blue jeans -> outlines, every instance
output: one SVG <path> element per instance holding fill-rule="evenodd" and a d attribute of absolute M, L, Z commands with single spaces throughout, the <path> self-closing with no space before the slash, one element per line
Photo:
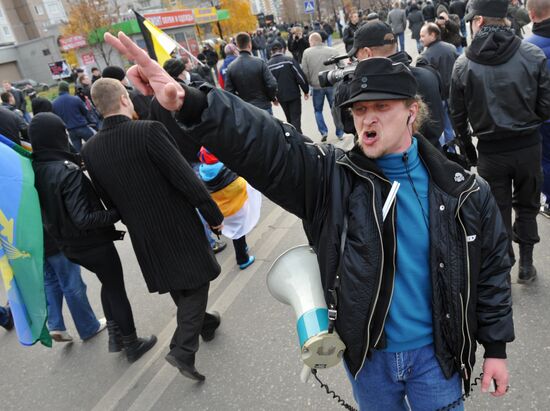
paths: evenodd
<path fill-rule="evenodd" d="M 61 252 L 53 256 L 46 257 L 44 263 L 44 283 L 47 302 L 48 314 L 48 327 L 50 331 L 66 331 L 62 312 L 63 296 L 65 299 L 80 337 L 84 340 L 94 335 L 97 331 L 99 327 L 99 323 L 89 303 L 86 292 L 87 288 L 81 277 L 80 267 L 67 259 Z"/>
<path fill-rule="evenodd" d="M 442 101 L 443 112 L 444 116 L 444 126 L 443 141 L 440 140 L 441 145 L 443 145 L 452 140 L 455 136 L 454 129 L 450 118 L 448 102 L 446 101 Z"/>
<path fill-rule="evenodd" d="M 86 127 L 81 127 L 69 130 L 70 139 L 74 148 L 80 153 L 82 146 L 82 140 L 87 141 L 96 133 L 91 127 L 85 126 Z"/>
<path fill-rule="evenodd" d="M 399 51 L 405 51 L 405 39 L 404 32 L 400 33 L 397 33 L 396 36 L 398 37 L 399 45 Z"/>
<path fill-rule="evenodd" d="M 323 116 L 323 109 L 325 96 L 327 100 L 331 109 L 333 105 L 334 101 L 334 90 L 331 86 L 327 88 L 312 88 L 312 97 L 316 121 L 318 129 L 322 136 L 326 136 L 328 133 L 328 129 Z M 336 135 L 339 139 L 343 136 L 344 132 L 343 130 L 337 127 L 336 130 Z"/>
<path fill-rule="evenodd" d="M 333 43 L 332 35 L 328 35 L 327 40 L 327 46 L 332 47 Z"/>
<path fill-rule="evenodd" d="M 443 374 L 434 353 L 433 345 L 431 344 L 418 349 L 395 353 L 375 350 L 370 360 L 366 360 L 363 368 L 356 381 L 345 366 L 352 385 L 354 397 L 361 411 L 404 411 L 412 409 L 422 411 L 432 411 L 445 406 L 457 400 L 462 394 L 461 380 L 457 372 L 448 381 Z M 461 405 L 452 410 L 463 410 L 465 406 Z"/>
<path fill-rule="evenodd" d="M 542 163 L 543 177 L 542 192 L 546 197 L 546 203 L 550 205 L 550 123 L 543 123 L 540 127 L 539 131 L 541 135 L 542 141 Z"/>

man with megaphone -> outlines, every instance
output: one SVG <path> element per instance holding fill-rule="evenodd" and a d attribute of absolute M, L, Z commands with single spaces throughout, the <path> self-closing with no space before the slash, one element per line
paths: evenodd
<path fill-rule="evenodd" d="M 138 64 L 127 71 L 132 83 L 146 93 L 154 93 L 161 105 L 172 111 L 191 137 L 276 203 L 303 219 L 316 252 L 326 301 L 337 310 L 335 328 L 346 347 L 344 358 L 356 399 L 362 410 L 406 410 L 410 406 L 416 410 L 432 410 L 445 406 L 461 397 L 461 380 L 466 392 L 470 391 L 477 341 L 485 350 L 482 390 L 486 391 L 493 379 L 497 387 L 494 396 L 503 396 L 509 387 L 505 344 L 514 340 L 507 233 L 487 182 L 448 160 L 416 132 L 424 114 L 424 105 L 417 95 L 417 83 L 407 67 L 384 58 L 373 58 L 359 63 L 351 87 L 351 98 L 343 104 L 351 109 L 358 137 L 356 147 L 346 152 L 329 144 L 314 144 L 291 127 L 233 95 L 209 86 L 194 89 L 179 85 L 125 35 L 119 32 L 118 38 L 106 33 L 106 41 Z M 392 187 L 401 184 L 396 196 Z"/>

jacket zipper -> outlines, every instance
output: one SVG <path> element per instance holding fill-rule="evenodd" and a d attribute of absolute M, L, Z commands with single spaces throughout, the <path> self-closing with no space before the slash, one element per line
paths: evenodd
<path fill-rule="evenodd" d="M 367 354 L 369 350 L 370 336 L 370 326 L 374 315 L 380 292 L 381 287 L 384 263 L 385 256 L 384 255 L 383 240 L 379 222 L 376 210 L 375 197 L 375 187 L 373 182 L 369 179 L 365 177 L 360 174 L 349 165 L 344 163 L 342 163 L 338 162 L 336 163 L 344 166 L 348 168 L 361 178 L 367 181 L 372 185 L 373 193 L 373 198 L 372 202 L 375 219 L 380 239 L 381 251 L 381 264 L 379 276 L 379 281 L 374 301 L 367 325 L 367 340 L 366 347 L 362 361 L 360 366 L 357 372 L 354 376 L 355 380 L 362 369 L 366 360 Z M 388 180 L 381 178 L 383 180 L 389 182 Z"/>
<path fill-rule="evenodd" d="M 376 347 L 382 335 L 385 326 L 385 322 L 387 318 L 393 297 L 395 282 L 395 275 L 396 263 L 395 265 L 396 257 L 396 240 L 395 225 L 396 227 L 395 220 L 395 204 L 392 208 L 392 216 L 393 230 L 394 248 L 393 257 L 394 267 L 392 283 L 392 287 L 389 301 L 387 306 L 382 325 L 380 333 L 373 346 Z"/>
<path fill-rule="evenodd" d="M 467 236 L 467 232 L 459 213 L 461 207 L 471 194 L 480 190 L 480 188 L 474 189 L 476 183 L 474 181 L 470 189 L 462 193 L 460 197 L 465 194 L 463 201 L 459 201 L 459 205 L 456 213 L 464 233 L 464 238 L 466 254 L 467 271 L 466 275 L 467 277 L 466 304 L 463 303 L 462 295 L 460 294 L 464 323 L 466 327 L 466 334 L 468 338 L 468 355 L 466 361 L 467 367 L 464 373 L 465 378 L 467 379 L 473 368 L 470 361 L 472 344 L 471 341 L 468 323 L 468 307 L 470 296 L 470 269 L 469 254 Z M 464 357 L 465 339 L 463 336 L 463 345 L 461 351 L 461 369 L 464 365 L 463 359 Z M 464 324 L 462 332 L 464 337 Z"/>

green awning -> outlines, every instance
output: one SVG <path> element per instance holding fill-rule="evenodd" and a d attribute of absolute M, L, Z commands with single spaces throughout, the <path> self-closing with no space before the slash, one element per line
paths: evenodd
<path fill-rule="evenodd" d="M 221 10 L 217 10 L 217 13 L 218 21 L 227 20 L 230 18 L 230 14 L 229 10 L 225 9 L 219 9 Z"/>
<path fill-rule="evenodd" d="M 103 42 L 103 37 L 106 32 L 109 31 L 117 33 L 121 31 L 127 35 L 133 35 L 141 32 L 140 31 L 139 26 L 136 19 L 131 19 L 133 20 L 129 20 L 114 24 L 110 27 L 105 27 L 92 31 L 88 36 L 87 40 L 89 45 L 94 45 L 98 43 Z"/>

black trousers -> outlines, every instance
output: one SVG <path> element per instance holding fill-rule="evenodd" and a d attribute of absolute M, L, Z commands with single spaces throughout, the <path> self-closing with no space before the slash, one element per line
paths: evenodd
<path fill-rule="evenodd" d="M 498 205 L 510 238 L 521 245 L 534 245 L 540 241 L 536 219 L 540 206 L 540 194 L 542 177 L 541 166 L 541 144 L 510 152 L 489 154 L 480 151 L 478 161 L 478 174 L 487 180 Z M 510 242 L 509 253 L 514 263 L 515 261 L 511 240 Z M 512 208 L 515 212 L 515 219 L 512 225 Z"/>
<path fill-rule="evenodd" d="M 247 237 L 243 236 L 241 238 L 233 240 L 233 244 L 235 251 L 237 263 L 238 265 L 246 263 L 249 259 L 248 251 L 248 247 L 246 242 L 246 238 Z"/>
<path fill-rule="evenodd" d="M 117 251 L 113 243 L 111 242 L 104 245 L 84 250 L 66 249 L 63 251 L 67 258 L 73 262 L 82 266 L 97 275 L 102 285 L 101 290 L 101 300 L 104 313 L 107 320 L 116 322 L 124 336 L 129 335 L 135 332 L 135 325 L 131 306 L 126 293 L 124 282 L 122 265 Z"/>
<path fill-rule="evenodd" d="M 279 102 L 285 114 L 288 123 L 292 124 L 296 129 L 300 133 L 302 133 L 301 126 L 301 116 L 302 110 L 301 103 L 301 99 L 298 99 L 285 102 Z"/>
<path fill-rule="evenodd" d="M 209 283 L 197 289 L 189 290 L 181 290 L 171 291 L 170 294 L 177 307 L 177 326 L 172 338 L 170 345 L 170 353 L 178 359 L 186 364 L 193 365 L 195 361 L 195 354 L 198 350 L 199 346 L 199 336 L 202 331 L 218 325 L 217 319 L 206 311 L 209 287 Z"/>

